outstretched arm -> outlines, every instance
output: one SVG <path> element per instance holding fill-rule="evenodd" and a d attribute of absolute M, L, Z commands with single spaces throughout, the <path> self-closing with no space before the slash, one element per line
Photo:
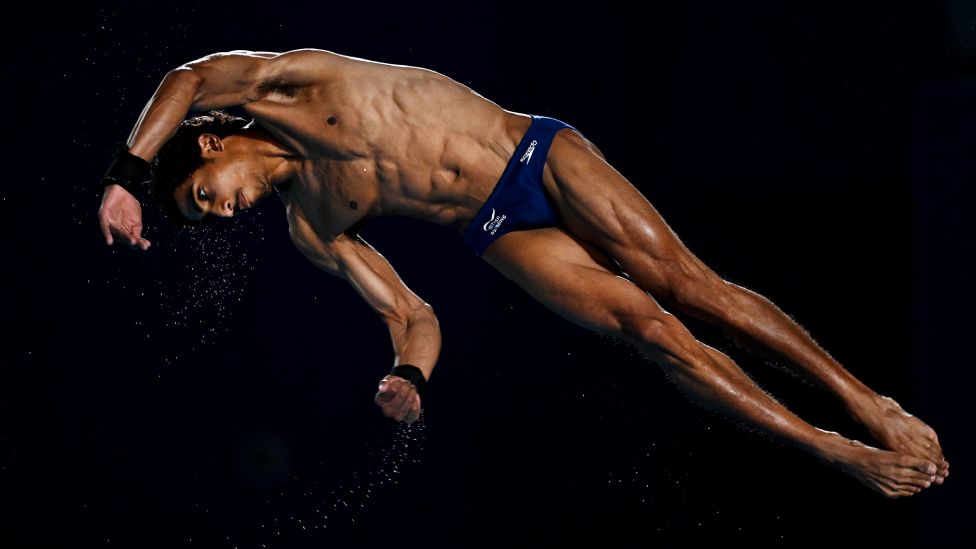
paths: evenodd
<path fill-rule="evenodd" d="M 241 50 L 211 54 L 173 69 L 167 73 L 142 111 L 127 141 L 128 153 L 146 162 L 151 161 L 169 138 L 173 135 L 190 110 L 209 110 L 243 105 L 261 98 L 277 86 L 302 86 L 311 84 L 327 76 L 333 65 L 341 56 L 325 50 L 301 49 L 282 53 Z M 99 214 L 99 222 L 107 244 L 113 244 L 113 235 L 133 246 L 148 249 L 149 241 L 141 237 L 142 227 L 141 207 L 135 197 L 118 184 L 109 184 L 105 188 Z"/>
<path fill-rule="evenodd" d="M 358 235 L 342 234 L 329 243 L 316 238 L 304 219 L 293 217 L 290 226 L 292 239 L 296 246 L 305 256 L 322 269 L 348 281 L 385 323 L 389 329 L 395 353 L 395 365 L 410 364 L 420 369 L 425 379 L 429 379 L 440 353 L 441 337 L 438 320 L 431 307 L 407 287 L 384 257 Z M 397 376 L 386 376 L 380 386 L 380 390 L 373 398 L 387 416 L 410 424 L 419 417 L 421 406 L 420 398 L 415 388 L 406 380 Z"/>
<path fill-rule="evenodd" d="M 165 142 L 171 137 L 190 110 L 203 111 L 244 105 L 260 99 L 276 86 L 306 86 L 326 77 L 330 65 L 338 56 L 324 50 L 301 49 L 281 53 L 243 50 L 214 53 L 184 64 L 169 71 L 142 112 L 128 139 L 130 152 L 148 161 L 152 159 Z"/>

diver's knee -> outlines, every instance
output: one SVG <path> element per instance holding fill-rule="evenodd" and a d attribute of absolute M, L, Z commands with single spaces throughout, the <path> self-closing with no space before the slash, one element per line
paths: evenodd
<path fill-rule="evenodd" d="M 618 317 L 618 336 L 634 344 L 645 346 L 665 347 L 668 343 L 678 337 L 680 331 L 676 323 L 680 324 L 671 314 L 666 312 L 662 314 L 649 314 L 645 315 L 629 314 Z"/>
<path fill-rule="evenodd" d="M 734 290 L 727 282 L 712 271 L 693 268 L 689 269 L 676 268 L 672 271 L 678 273 L 666 278 L 667 291 L 663 293 L 669 301 L 680 310 L 700 317 L 704 314 L 717 320 L 727 317 L 731 312 L 735 296 Z"/>

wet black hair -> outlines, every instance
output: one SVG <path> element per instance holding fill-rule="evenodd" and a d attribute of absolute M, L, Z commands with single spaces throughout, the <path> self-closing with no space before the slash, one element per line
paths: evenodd
<path fill-rule="evenodd" d="M 161 148 L 151 163 L 151 192 L 154 200 L 167 220 L 179 226 L 199 226 L 201 222 L 190 220 L 179 210 L 174 194 L 176 188 L 185 182 L 204 162 L 198 143 L 198 137 L 205 133 L 212 133 L 221 138 L 240 132 L 248 122 L 246 119 L 228 114 L 219 110 L 212 110 L 206 115 L 195 116 L 182 121 L 174 134 Z"/>

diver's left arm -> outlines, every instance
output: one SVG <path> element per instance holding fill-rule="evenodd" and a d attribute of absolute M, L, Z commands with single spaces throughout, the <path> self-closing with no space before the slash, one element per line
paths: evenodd
<path fill-rule="evenodd" d="M 441 347 L 441 335 L 437 318 L 431 306 L 409 289 L 385 258 L 358 235 L 344 236 L 339 243 L 340 252 L 335 255 L 337 266 L 343 275 L 364 299 L 379 313 L 387 325 L 392 339 L 395 355 L 395 365 L 413 365 L 421 371 L 424 381 L 428 380 L 438 359 Z M 388 374 L 380 382 L 374 401 L 383 411 L 385 416 L 410 424 L 420 417 L 422 402 L 417 388 L 405 378 Z"/>
<path fill-rule="evenodd" d="M 358 235 L 342 234 L 328 243 L 316 238 L 305 220 L 297 216 L 290 225 L 292 240 L 302 253 L 321 268 L 347 281 L 381 317 L 389 329 L 395 353 L 395 365 L 413 365 L 421 371 L 425 381 L 429 379 L 438 359 L 441 347 L 441 335 L 437 318 L 431 306 L 409 289 L 385 258 Z M 389 375 L 384 377 L 374 398 L 375 403 L 383 409 L 384 415 L 410 424 L 420 416 L 421 403 L 417 388 L 404 377 Z"/>
<path fill-rule="evenodd" d="M 411 364 L 421 370 L 425 379 L 429 379 L 438 359 L 441 347 L 441 335 L 437 318 L 431 306 L 409 289 L 386 259 L 360 236 L 356 235 L 343 238 L 347 243 L 342 245 L 346 250 L 336 255 L 337 264 L 343 276 L 382 318 L 389 330 L 395 354 L 395 364 Z"/>

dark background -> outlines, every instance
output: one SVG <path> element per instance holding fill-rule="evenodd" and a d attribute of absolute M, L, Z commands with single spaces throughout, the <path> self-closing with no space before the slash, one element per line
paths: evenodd
<path fill-rule="evenodd" d="M 733 2 L 569 3 L 197 3 L 174 6 L 136 1 L 88 8 L 29 3 L 6 19 L 2 65 L 6 178 L 0 186 L 4 324 L 0 354 L 0 547 L 488 547 L 526 542 L 539 546 L 684 546 L 711 541 L 796 546 L 817 541 L 871 542 L 900 547 L 961 545 L 972 482 L 970 334 L 976 120 L 976 6 L 955 2 Z M 377 219 L 361 233 L 438 312 L 444 340 L 421 421 L 408 429 L 382 416 L 371 397 L 394 359 L 386 328 L 350 287 L 311 266 L 289 243 L 280 199 L 267 200 L 250 216 L 194 234 L 167 227 L 143 194 L 149 252 L 105 245 L 97 225 L 98 180 L 168 69 L 210 53 L 235 49 L 285 51 L 308 46 L 390 63 L 425 66 L 453 77 L 510 110 L 558 117 L 581 129 L 653 203 L 693 252 L 725 278 L 762 293 L 790 314 L 855 375 L 937 429 L 952 472 L 947 482 L 908 499 L 888 500 L 812 457 L 740 427 L 695 405 L 630 348 L 582 330 L 545 309 L 470 252 L 450 229 L 405 218 Z M 718 330 L 680 315 L 700 339 L 729 353 L 758 383 L 811 423 L 875 445 L 829 394 L 735 347 Z"/>

